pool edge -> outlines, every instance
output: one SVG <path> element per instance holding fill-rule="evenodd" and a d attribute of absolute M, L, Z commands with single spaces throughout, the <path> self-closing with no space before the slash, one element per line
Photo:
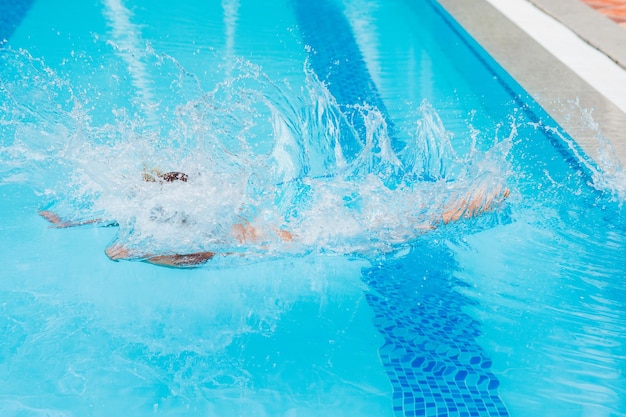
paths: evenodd
<path fill-rule="evenodd" d="M 617 157 L 626 166 L 626 112 L 586 80 L 578 73 L 551 52 L 494 5 L 492 0 L 438 0 L 446 10 L 533 98 L 579 145 L 587 154 L 599 163 L 601 142 L 589 134 L 589 127 L 583 124 L 579 118 L 572 117 L 570 102 L 579 102 L 583 109 L 593 109 L 593 117 L 604 135 L 614 147 Z M 554 19 L 531 3 L 520 0 L 551 19 Z M 617 75 L 626 77 L 626 73 L 620 66 Z M 595 77 L 602 77 L 604 73 L 599 73 Z M 596 12 L 589 8 L 590 14 Z M 619 30 L 623 29 L 616 25 Z"/>
<path fill-rule="evenodd" d="M 588 5 L 579 0 L 528 0 L 543 12 L 549 15 L 570 29 L 585 42 L 597 49 L 626 70 L 626 31 L 608 17 L 594 10 Z"/>

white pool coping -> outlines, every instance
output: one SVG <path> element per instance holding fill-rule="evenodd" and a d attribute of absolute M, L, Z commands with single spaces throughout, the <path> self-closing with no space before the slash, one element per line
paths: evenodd
<path fill-rule="evenodd" d="M 486 0 L 529 35 L 547 50 L 613 103 L 626 114 L 626 70 L 602 52 L 585 41 L 569 28 L 528 1 L 522 0 Z"/>
<path fill-rule="evenodd" d="M 587 154 L 598 161 L 601 144 L 585 124 L 579 119 L 572 118 L 571 109 L 566 103 L 577 102 L 581 108 L 590 110 L 604 137 L 610 141 L 622 165 L 626 164 L 626 30 L 578 0 L 438 0 L 441 4 L 474 38 L 580 145 Z"/>

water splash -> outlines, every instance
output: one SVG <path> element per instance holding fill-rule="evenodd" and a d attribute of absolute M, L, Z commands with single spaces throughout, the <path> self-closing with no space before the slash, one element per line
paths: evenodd
<path fill-rule="evenodd" d="M 552 126 L 538 126 L 559 137 L 568 147 L 576 159 L 589 172 L 591 180 L 589 185 L 608 196 L 612 201 L 622 205 L 626 200 L 626 168 L 619 159 L 615 149 L 608 138 L 602 133 L 602 129 L 593 117 L 593 110 L 582 107 L 578 100 L 567 103 L 568 118 L 573 125 L 577 126 L 579 136 L 590 145 L 591 152 L 588 156 L 581 151 L 579 146 L 570 137 L 565 137 L 561 130 Z"/>
<path fill-rule="evenodd" d="M 465 155 L 456 155 L 451 138 L 434 108 L 424 101 L 418 109 L 420 116 L 408 130 L 405 149 L 397 153 L 392 149 L 386 122 L 378 108 L 354 106 L 349 113 L 358 115 L 363 125 L 357 128 L 305 62 L 300 88 L 271 80 L 259 67 L 238 58 L 218 66 L 225 77 L 210 90 L 203 89 L 197 75 L 188 72 L 173 57 L 157 53 L 148 46 L 136 54 L 143 64 L 142 77 L 155 79 L 158 99 L 152 101 L 149 115 L 123 99 L 111 102 L 105 86 L 76 87 L 25 50 L 2 49 L 1 119 L 0 182 L 27 181 L 41 194 L 46 209 L 71 222 L 100 222 L 119 225 L 118 243 L 142 253 L 186 253 L 198 251 L 249 252 L 294 252 L 323 251 L 340 252 L 390 250 L 442 223 L 442 214 L 453 201 L 471 198 L 489 189 L 503 190 L 508 173 L 507 154 L 516 130 L 485 153 L 473 149 Z M 232 232 L 233 225 L 250 223 L 260 235 L 253 245 L 244 244 Z M 146 175 L 154 177 L 169 171 L 186 172 L 188 182 L 143 181 Z M 295 241 L 283 242 L 280 232 L 287 229 Z M 109 104 L 108 116 L 100 110 Z M 487 195 L 481 203 L 490 204 Z"/>
<path fill-rule="evenodd" d="M 599 125 L 593 118 L 591 110 L 586 110 L 580 109 L 583 122 L 595 142 L 599 145 L 595 157 L 596 165 L 588 165 L 593 175 L 593 180 L 592 185 L 598 190 L 607 192 L 613 196 L 614 200 L 622 204 L 626 201 L 626 167 L 621 163 L 611 142 L 603 135 Z"/>

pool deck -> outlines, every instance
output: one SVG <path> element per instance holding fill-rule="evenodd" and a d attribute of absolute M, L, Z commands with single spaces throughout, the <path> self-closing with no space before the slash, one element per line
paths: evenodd
<path fill-rule="evenodd" d="M 578 117 L 573 117 L 570 104 L 577 101 L 582 109 L 592 109 L 593 120 L 598 124 L 603 135 L 611 142 L 622 165 L 626 165 L 626 0 L 438 0 L 441 4 L 508 73 L 576 140 L 587 154 L 597 160 L 600 143 L 590 132 L 589 126 Z"/>

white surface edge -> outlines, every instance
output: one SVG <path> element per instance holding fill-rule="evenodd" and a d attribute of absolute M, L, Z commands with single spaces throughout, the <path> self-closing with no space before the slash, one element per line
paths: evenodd
<path fill-rule="evenodd" d="M 486 0 L 494 7 L 524 31 L 553 55 L 562 62 L 626 114 L 626 71 L 601 52 L 584 41 L 568 28 L 526 0 Z"/>

